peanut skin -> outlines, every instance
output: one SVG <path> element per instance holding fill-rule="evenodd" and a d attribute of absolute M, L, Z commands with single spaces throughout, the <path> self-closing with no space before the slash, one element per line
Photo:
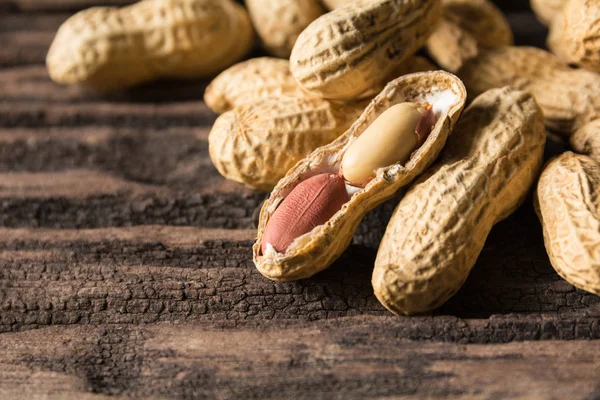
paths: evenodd
<path fill-rule="evenodd" d="M 343 178 L 336 174 L 319 174 L 304 181 L 295 187 L 273 214 L 265 230 L 262 246 L 262 253 L 266 253 L 269 244 L 278 252 L 284 252 L 293 241 L 300 236 L 310 231 L 315 227 L 325 223 L 348 201 L 348 195 Z"/>

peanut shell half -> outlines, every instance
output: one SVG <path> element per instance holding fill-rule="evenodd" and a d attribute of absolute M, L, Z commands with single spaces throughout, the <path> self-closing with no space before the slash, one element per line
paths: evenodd
<path fill-rule="evenodd" d="M 357 227 L 366 213 L 392 196 L 401 188 L 407 185 L 433 162 L 445 144 L 446 140 L 458 118 L 466 100 L 466 92 L 462 83 L 455 75 L 442 71 L 409 74 L 390 82 L 384 89 L 369 105 L 360 117 L 345 134 L 332 143 L 318 149 L 294 166 L 277 185 L 263 205 L 260 215 L 257 240 L 253 248 L 255 265 L 262 274 L 271 279 L 285 281 L 310 277 L 329 266 L 348 246 Z M 296 185 L 312 176 L 323 173 L 338 173 L 343 155 L 355 139 L 380 115 L 392 105 L 408 101 L 432 104 L 436 117 L 434 127 L 424 143 L 415 151 L 405 165 L 395 164 L 376 170 L 376 176 L 363 188 L 347 187 L 351 197 L 329 221 L 298 238 L 282 253 L 273 252 L 261 253 L 262 238 L 269 219 L 278 206 Z"/>

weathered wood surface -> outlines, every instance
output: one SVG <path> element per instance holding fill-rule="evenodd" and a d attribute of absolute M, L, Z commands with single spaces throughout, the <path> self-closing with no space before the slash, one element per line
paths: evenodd
<path fill-rule="evenodd" d="M 279 323 L 257 329 L 251 326 L 214 327 L 210 324 L 133 326 L 127 325 L 54 327 L 20 333 L 3 334 L 0 344 L 0 397 L 9 399 L 31 399 L 34 394 L 49 393 L 53 399 L 106 399 L 110 396 L 145 398 L 186 398 L 327 399 L 402 398 L 503 399 L 595 399 L 600 395 L 600 342 L 581 341 L 518 342 L 491 346 L 408 341 L 373 318 L 361 317 L 311 323 Z"/>
<path fill-rule="evenodd" d="M 377 246 L 395 202 L 391 201 L 367 216 L 349 249 L 331 268 L 309 280 L 290 283 L 272 283 L 253 269 L 250 250 L 258 211 L 265 195 L 222 180 L 208 159 L 207 134 L 215 117 L 201 101 L 206 82 L 159 82 L 108 96 L 55 85 L 48 79 L 42 62 L 57 27 L 71 12 L 93 4 L 91 0 L 0 0 L 0 149 L 0 333 L 0 398 L 104 398 L 111 395 L 156 398 L 218 397 L 223 398 L 358 398 L 387 396 L 473 398 L 597 398 L 600 394 L 600 342 L 586 340 L 600 338 L 600 299 L 565 283 L 551 268 L 543 247 L 540 227 L 529 202 L 493 230 L 474 271 L 462 290 L 444 307 L 431 315 L 407 318 L 391 316 L 372 295 L 370 277 Z M 519 43 L 543 46 L 545 31 L 528 11 L 509 14 Z M 563 150 L 565 145 L 552 138 L 547 147 L 549 155 Z M 107 0 L 103 4 L 125 4 L 128 0 Z M 503 3 L 514 10 L 525 2 Z"/>

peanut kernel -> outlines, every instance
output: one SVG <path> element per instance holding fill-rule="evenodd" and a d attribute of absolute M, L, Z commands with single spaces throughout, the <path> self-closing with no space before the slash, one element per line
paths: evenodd
<path fill-rule="evenodd" d="M 296 238 L 327 222 L 343 205 L 348 200 L 348 196 L 343 179 L 340 175 L 324 173 L 312 177 L 298 184 L 283 201 L 275 211 L 268 222 L 262 242 L 262 254 L 266 253 L 268 243 L 280 253 L 285 251 Z"/>
<path fill-rule="evenodd" d="M 429 107 L 414 103 L 400 103 L 391 107 L 381 114 L 352 144 L 345 153 L 342 160 L 342 172 L 345 179 L 352 184 L 358 186 L 363 186 L 375 176 L 377 169 L 397 163 L 404 164 L 418 145 L 424 141 L 417 131 L 423 116 L 430 120 Z M 427 131 L 431 128 L 427 126 Z"/>

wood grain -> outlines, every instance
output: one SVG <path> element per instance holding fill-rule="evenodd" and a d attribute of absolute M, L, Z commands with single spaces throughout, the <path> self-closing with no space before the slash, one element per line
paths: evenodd
<path fill-rule="evenodd" d="M 253 267 L 249 247 L 254 237 L 254 230 L 221 230 L 185 227 L 149 226 L 77 230 L 29 229 L 4 229 L 0 231 L 0 305 L 3 309 L 0 319 L 0 330 L 15 331 L 57 324 L 143 324 L 164 321 L 178 323 L 189 321 L 288 320 L 324 320 L 350 316 L 377 316 L 371 322 L 379 329 L 391 329 L 404 337 L 416 340 L 444 340 L 481 343 L 547 339 L 600 338 L 600 299 L 573 287 L 559 278 L 549 266 L 535 226 L 527 233 L 519 223 L 533 222 L 522 211 L 495 229 L 471 277 L 460 293 L 434 315 L 409 318 L 395 318 L 383 309 L 372 294 L 370 275 L 376 249 L 354 245 L 329 269 L 310 280 L 288 283 L 277 283 L 264 279 Z M 535 239 L 527 246 L 503 256 L 499 254 L 515 239 L 504 234 L 512 231 L 516 237 L 529 236 Z"/>
<path fill-rule="evenodd" d="M 55 327 L 20 333 L 3 334 L 0 346 L 0 381 L 4 382 L 0 391 L 4 398 L 29 399 L 32 393 L 52 393 L 54 398 L 101 399 L 111 396 L 122 398 L 259 398 L 263 399 L 290 398 L 298 399 L 331 398 L 349 399 L 382 398 L 525 399 L 591 399 L 600 395 L 600 386 L 596 379 L 600 370 L 600 345 L 586 341 L 517 343 L 492 346 L 449 343 L 420 343 L 403 340 L 392 330 L 375 330 L 370 318 L 352 317 L 333 321 L 278 323 L 257 330 L 253 323 L 240 323 L 225 327 L 213 324 L 187 325 Z"/>

